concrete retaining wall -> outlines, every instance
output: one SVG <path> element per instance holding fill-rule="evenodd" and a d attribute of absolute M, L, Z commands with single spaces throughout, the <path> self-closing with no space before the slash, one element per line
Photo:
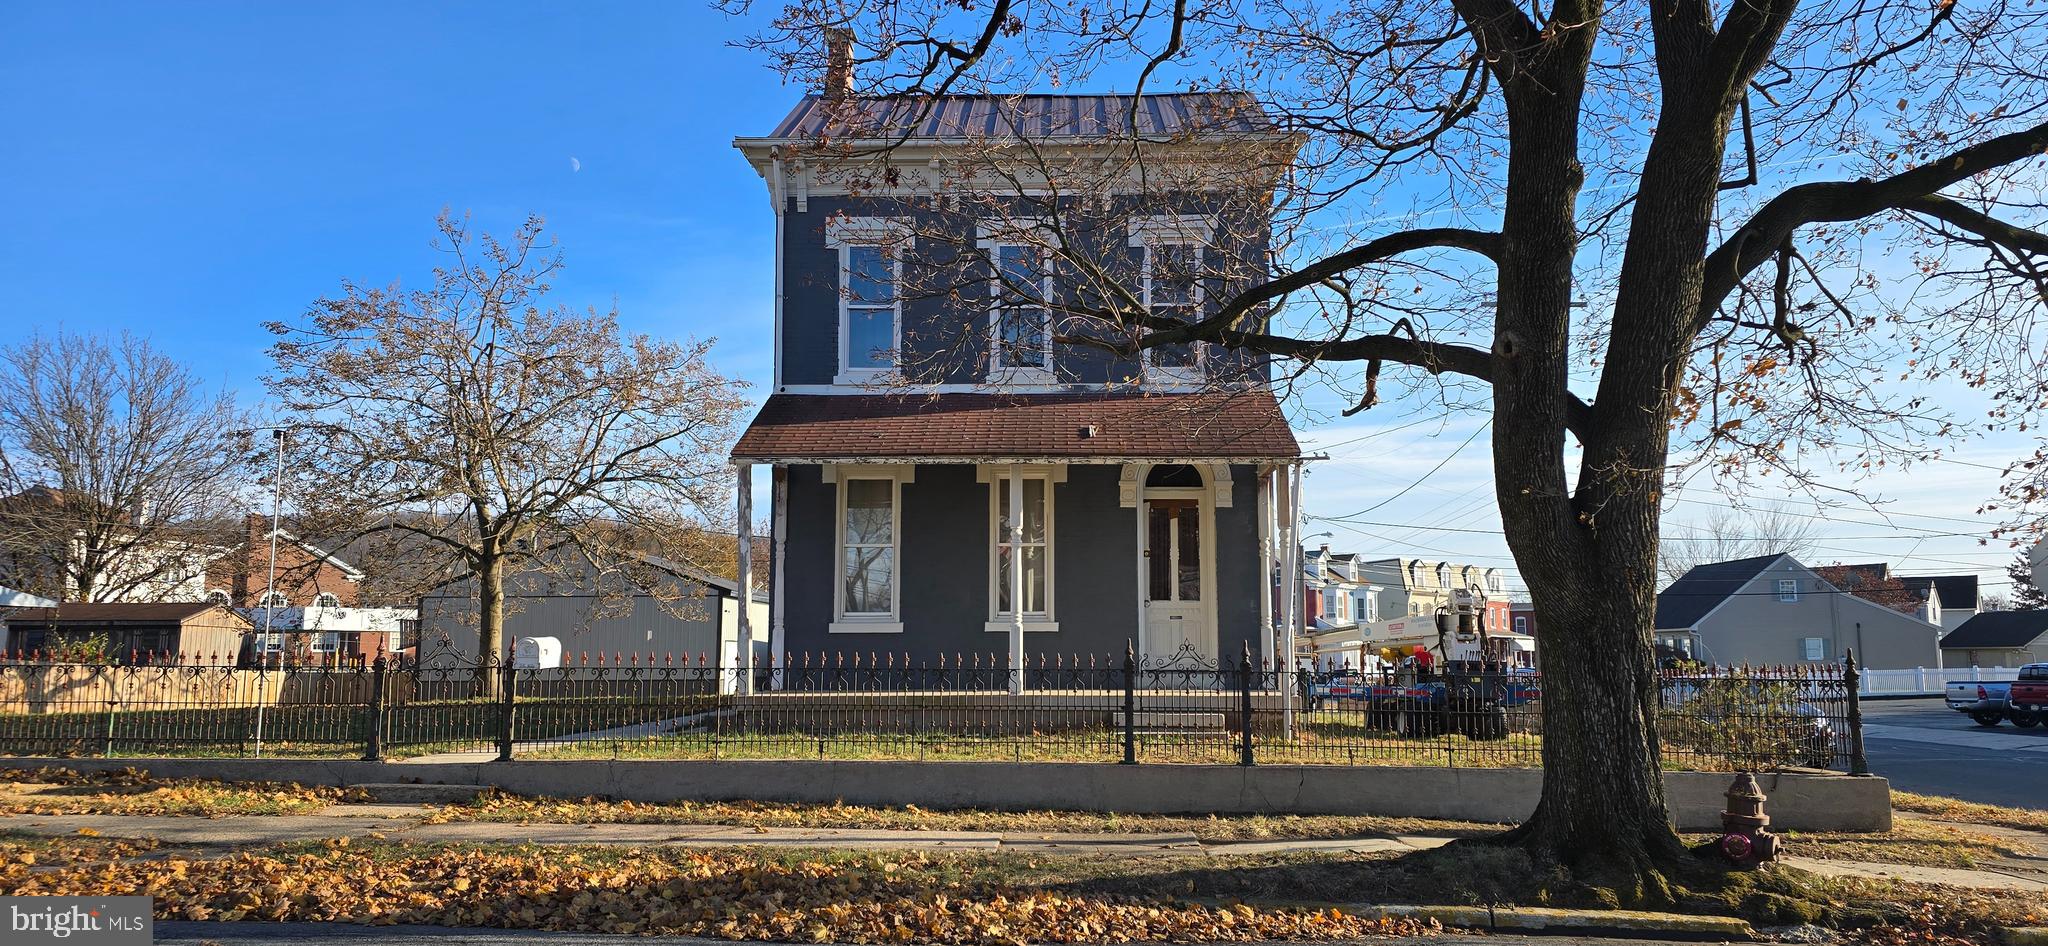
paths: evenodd
<path fill-rule="evenodd" d="M 1130 813 L 1224 813 L 1373 815 L 1499 822 L 1523 821 L 1534 809 L 1541 790 L 1541 770 L 1419 767 L 1261 766 L 1064 763 L 789 761 L 517 761 L 509 763 L 377 763 L 291 759 L 47 760 L 0 760 L 0 767 L 59 765 L 84 770 L 137 767 L 161 777 L 273 780 L 332 785 L 402 782 L 492 785 L 514 793 L 570 797 L 598 795 L 638 801 L 747 800 L 950 808 L 1091 810 Z M 1806 831 L 1885 831 L 1892 825 L 1887 779 L 1784 772 L 1758 775 L 1775 828 Z M 1686 831 L 1717 830 L 1729 773 L 1666 773 L 1666 794 L 1678 829 Z"/>

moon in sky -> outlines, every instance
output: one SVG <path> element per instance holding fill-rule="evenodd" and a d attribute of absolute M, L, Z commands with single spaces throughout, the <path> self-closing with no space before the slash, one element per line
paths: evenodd
<path fill-rule="evenodd" d="M 581 168 L 581 163 L 579 159 L 573 156 L 570 159 L 570 164 L 573 172 L 580 172 Z"/>

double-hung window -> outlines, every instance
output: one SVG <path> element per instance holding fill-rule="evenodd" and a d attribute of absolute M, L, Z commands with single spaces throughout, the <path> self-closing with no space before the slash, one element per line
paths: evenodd
<path fill-rule="evenodd" d="M 994 278 L 990 287 L 991 309 L 991 366 L 1000 375 L 1041 375 L 1048 381 L 1052 367 L 1051 354 L 1050 271 L 1043 251 L 1034 245 L 996 244 L 990 252 Z"/>
<path fill-rule="evenodd" d="M 981 478 L 990 484 L 990 618 L 987 629 L 992 632 L 1009 632 L 1019 607 L 1027 631 L 1057 631 L 1054 609 L 1053 510 L 1053 486 L 1061 477 L 1056 469 L 1036 468 L 1021 471 L 1018 479 L 1021 514 L 1014 522 L 1011 515 L 1012 485 L 1005 463 L 983 466 Z M 1013 583 L 1013 569 L 1020 565 L 1021 583 Z"/>
<path fill-rule="evenodd" d="M 901 483 L 905 477 L 890 467 L 868 468 L 848 466 L 837 468 L 839 556 L 835 592 L 835 619 L 830 630 L 835 633 L 896 633 L 902 630 L 899 614 L 901 585 L 900 561 Z"/>
<path fill-rule="evenodd" d="M 1797 579 L 1780 579 L 1776 584 L 1778 599 L 1782 602 L 1797 602 L 1799 598 L 1799 588 Z"/>
<path fill-rule="evenodd" d="M 1214 223 L 1201 216 L 1166 216 L 1141 218 L 1132 222 L 1130 244 L 1140 248 L 1140 294 L 1148 316 L 1188 324 L 1200 320 L 1204 306 L 1204 249 L 1214 236 Z M 1174 343 L 1149 348 L 1147 357 L 1151 375 L 1171 383 L 1200 381 L 1204 347 L 1198 343 Z"/>
<path fill-rule="evenodd" d="M 839 367 L 836 383 L 861 383 L 893 375 L 899 367 L 901 344 L 903 257 L 912 244 L 908 223 L 894 218 L 838 218 L 827 222 L 827 244 L 838 253 Z"/>

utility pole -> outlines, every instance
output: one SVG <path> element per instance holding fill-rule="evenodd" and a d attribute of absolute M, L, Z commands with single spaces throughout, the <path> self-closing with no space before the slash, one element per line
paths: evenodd
<path fill-rule="evenodd" d="M 281 493 L 284 470 L 285 433 L 284 428 L 271 428 L 276 454 L 275 477 L 273 483 L 273 504 L 269 542 L 269 562 L 264 594 L 261 599 L 264 612 L 264 623 L 261 647 L 257 648 L 258 670 L 258 694 L 255 723 L 254 742 L 255 755 L 260 758 L 262 750 L 264 714 L 267 697 L 267 651 L 273 636 L 275 602 L 274 598 L 277 563 L 278 534 L 281 527 Z"/>

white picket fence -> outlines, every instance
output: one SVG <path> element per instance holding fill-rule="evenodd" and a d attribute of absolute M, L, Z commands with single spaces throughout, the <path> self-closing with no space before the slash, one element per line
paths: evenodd
<path fill-rule="evenodd" d="M 1987 668 L 1973 667 L 1956 668 L 1860 669 L 1860 694 L 1873 696 L 1941 694 L 1949 682 L 2010 682 L 2016 678 L 2017 668 L 1994 667 Z"/>

